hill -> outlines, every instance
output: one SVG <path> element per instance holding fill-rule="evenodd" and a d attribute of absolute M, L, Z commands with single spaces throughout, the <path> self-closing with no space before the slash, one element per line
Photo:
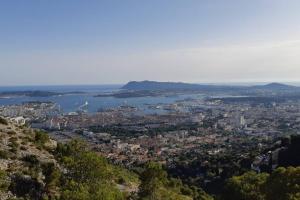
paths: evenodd
<path fill-rule="evenodd" d="M 299 89 L 298 87 L 284 84 L 278 83 L 272 83 L 268 84 L 259 86 L 253 86 L 253 88 L 265 89 L 274 90 L 292 90 Z"/>
<path fill-rule="evenodd" d="M 220 85 L 212 85 L 198 84 L 194 84 L 178 82 L 167 82 L 145 81 L 141 81 L 139 82 L 135 81 L 131 81 L 122 87 L 122 89 L 131 90 L 187 90 L 208 91 L 225 91 L 223 92 L 230 91 L 243 91 L 245 90 L 250 91 L 254 91 L 258 89 L 277 91 L 284 90 L 296 90 L 300 91 L 300 87 L 293 86 L 277 83 L 272 83 L 264 85 L 254 86 L 242 86 Z"/>
<path fill-rule="evenodd" d="M 241 87 L 239 86 L 234 86 L 214 85 L 194 84 L 189 83 L 175 82 L 165 82 L 147 81 L 143 81 L 139 82 L 135 81 L 132 81 L 123 86 L 122 89 L 133 90 L 200 90 L 204 91 L 217 90 L 226 90 L 237 89 L 241 89 Z"/>

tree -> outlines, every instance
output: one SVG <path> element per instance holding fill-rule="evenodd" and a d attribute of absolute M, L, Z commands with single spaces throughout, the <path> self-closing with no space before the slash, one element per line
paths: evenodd
<path fill-rule="evenodd" d="M 300 199 L 300 167 L 296 168 L 292 167 L 285 168 L 281 167 L 277 169 L 270 175 L 270 176 L 266 182 L 265 187 L 266 199 L 269 200 L 295 200 Z"/>
<path fill-rule="evenodd" d="M 140 199 L 145 200 L 193 200 L 191 199 L 198 200 L 211 200 L 213 199 L 202 190 L 195 188 L 190 188 L 182 183 L 181 179 L 168 178 L 167 172 L 163 169 L 162 165 L 152 162 L 146 164 L 144 172 L 141 175 L 141 182 L 139 195 Z"/>
<path fill-rule="evenodd" d="M 161 165 L 158 164 L 153 162 L 150 162 L 146 164 L 144 172 L 141 175 L 140 195 L 141 198 L 145 199 L 154 200 L 158 199 L 159 193 L 160 187 L 161 189 L 165 183 L 166 185 L 167 179 L 167 173 L 163 170 Z"/>
<path fill-rule="evenodd" d="M 247 172 L 241 176 L 237 176 L 233 177 L 227 181 L 224 192 L 221 199 L 228 200 L 296 200 L 300 199 L 300 167 L 295 168 L 293 167 L 286 168 L 280 167 L 274 171 L 270 174 L 263 173 L 261 174 L 257 174 L 253 172 Z"/>
<path fill-rule="evenodd" d="M 265 198 L 264 193 L 263 195 L 262 190 L 267 179 L 269 175 L 265 173 L 259 174 L 254 173 L 256 172 L 248 172 L 240 176 L 235 176 L 229 179 L 226 184 L 225 187 L 223 195 L 222 195 L 224 200 L 264 200 Z"/>
<path fill-rule="evenodd" d="M 10 181 L 8 177 L 6 172 L 1 170 L 0 171 L 0 194 L 1 192 L 5 192 L 7 191 L 10 184 Z"/>
<path fill-rule="evenodd" d="M 72 141 L 64 145 L 59 145 L 57 148 L 57 155 L 62 165 L 65 169 L 66 173 L 63 174 L 63 183 L 61 199 L 64 200 L 120 200 L 124 199 L 124 196 L 115 186 L 112 174 L 112 169 L 104 157 L 100 156 L 93 152 L 89 151 L 84 143 L 80 141 Z"/>

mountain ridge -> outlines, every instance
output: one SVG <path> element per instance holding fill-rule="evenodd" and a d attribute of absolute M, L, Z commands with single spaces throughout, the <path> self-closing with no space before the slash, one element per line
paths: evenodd
<path fill-rule="evenodd" d="M 218 84 L 220 85 L 206 84 L 185 83 L 183 82 L 168 82 L 150 81 L 147 80 L 143 81 L 131 81 L 124 85 L 121 89 L 132 90 L 160 90 L 179 89 L 200 90 L 214 90 L 218 89 L 218 90 L 222 89 L 226 90 L 227 89 L 270 89 L 274 90 L 283 89 L 300 89 L 299 87 L 289 85 L 275 82 L 263 85 L 246 86 L 234 85 L 226 85 Z"/>

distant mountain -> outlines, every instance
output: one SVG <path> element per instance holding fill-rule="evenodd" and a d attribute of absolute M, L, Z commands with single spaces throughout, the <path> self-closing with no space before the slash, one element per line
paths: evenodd
<path fill-rule="evenodd" d="M 253 88 L 260 89 L 276 90 L 297 89 L 299 89 L 299 87 L 289 85 L 278 83 L 274 83 L 276 82 L 264 85 L 254 86 L 253 87 Z"/>
<path fill-rule="evenodd" d="M 275 83 L 269 83 L 271 84 L 264 85 L 264 87 L 271 88 L 292 88 L 290 87 L 295 88 L 295 86 L 288 85 L 274 82 Z"/>
<path fill-rule="evenodd" d="M 240 86 L 218 85 L 212 85 L 194 84 L 178 82 L 167 82 L 145 81 L 131 81 L 122 87 L 122 89 L 133 90 L 190 90 L 211 91 L 227 91 L 236 90 L 234 91 L 243 90 L 255 90 L 259 89 L 266 90 L 272 90 L 276 91 L 281 90 L 300 90 L 300 87 L 292 86 L 279 83 L 271 83 L 266 85 L 252 86 Z"/>
<path fill-rule="evenodd" d="M 141 82 L 135 81 L 131 81 L 122 87 L 122 89 L 133 90 L 200 90 L 204 91 L 215 90 L 222 90 L 235 89 L 239 89 L 242 87 L 238 86 L 234 86 L 214 85 L 208 85 L 196 84 L 177 82 L 166 82 L 146 81 L 139 81 Z"/>

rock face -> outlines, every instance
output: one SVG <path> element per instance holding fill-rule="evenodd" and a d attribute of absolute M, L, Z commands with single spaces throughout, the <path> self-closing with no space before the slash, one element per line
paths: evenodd
<path fill-rule="evenodd" d="M 35 167 L 49 164 L 58 165 L 54 157 L 50 152 L 56 147 L 57 143 L 53 140 L 49 139 L 47 135 L 43 135 L 45 139 L 41 140 L 36 136 L 38 132 L 37 130 L 33 130 L 24 126 L 20 126 L 11 121 L 5 120 L 2 118 L 0 125 L 0 187 L 1 185 L 0 194 L 0 199 L 3 200 L 9 199 L 17 197 L 16 195 L 23 192 L 27 192 L 32 190 L 31 186 L 40 186 L 35 188 L 35 191 L 42 192 L 44 183 L 45 177 L 41 170 Z M 17 184 L 22 184 L 25 183 L 30 183 L 26 189 L 23 184 L 24 191 L 17 189 L 20 188 Z M 12 181 L 16 187 L 15 191 L 13 189 Z M 33 196 L 42 194 L 34 194 L 32 193 Z M 9 192 L 8 187 L 12 188 Z M 39 135 L 47 133 L 39 133 Z M 11 191 L 14 191 L 13 195 Z"/>

